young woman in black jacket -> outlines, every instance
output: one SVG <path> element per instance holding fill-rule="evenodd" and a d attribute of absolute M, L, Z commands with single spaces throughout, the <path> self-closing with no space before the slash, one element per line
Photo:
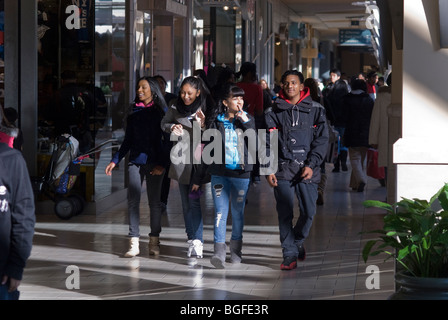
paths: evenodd
<path fill-rule="evenodd" d="M 149 254 L 160 254 L 159 235 L 161 231 L 161 218 L 162 208 L 160 199 L 161 187 L 164 175 L 165 167 L 169 162 L 169 137 L 163 133 L 160 126 L 166 107 L 165 101 L 158 84 L 157 80 L 149 77 L 143 77 L 138 82 L 134 107 L 127 119 L 127 123 L 124 141 L 105 170 L 107 175 L 111 175 L 115 166 L 129 153 L 129 164 L 128 168 L 129 174 L 128 200 L 129 232 L 130 243 L 129 250 L 125 253 L 125 257 L 132 257 L 140 254 L 139 245 L 140 230 L 139 232 L 140 213 L 139 209 L 143 180 L 146 179 L 148 202 L 149 202 L 151 227 L 149 249 Z"/>

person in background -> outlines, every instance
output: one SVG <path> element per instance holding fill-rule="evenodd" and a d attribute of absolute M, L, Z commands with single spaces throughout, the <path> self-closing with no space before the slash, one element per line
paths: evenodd
<path fill-rule="evenodd" d="M 167 83 L 166 79 L 163 76 L 159 75 L 155 75 L 154 78 L 158 81 L 163 98 L 164 97 L 167 107 L 168 107 L 173 103 L 174 103 L 177 98 L 177 95 L 173 93 L 169 92 L 166 91 Z M 167 111 L 166 109 L 165 112 Z"/>
<path fill-rule="evenodd" d="M 211 93 L 215 103 L 216 105 L 219 101 L 219 100 L 222 95 L 222 91 L 225 86 L 230 82 L 231 83 L 235 83 L 235 74 L 234 70 L 229 67 L 226 67 L 221 69 L 218 75 L 216 83 L 211 89 Z"/>
<path fill-rule="evenodd" d="M 237 75 L 237 79 L 242 78 L 237 84 L 240 88 L 244 90 L 245 94 L 244 99 L 245 104 L 244 109 L 249 114 L 254 117 L 256 125 L 257 130 L 265 128 L 264 117 L 264 110 L 263 91 L 262 87 L 258 84 L 257 73 L 256 65 L 251 62 L 244 62 L 241 66 L 239 73 Z M 257 185 L 260 181 L 259 162 L 254 167 L 252 173 L 252 182 Z"/>
<path fill-rule="evenodd" d="M 61 75 L 62 85 L 58 92 L 54 95 L 54 99 L 51 104 L 54 106 L 53 116 L 55 128 L 55 132 L 57 136 L 68 133 L 74 136 L 79 142 L 80 153 L 83 153 L 92 148 L 93 140 L 89 125 L 89 119 L 93 106 L 91 99 L 84 93 L 84 89 L 77 82 L 77 77 L 75 72 L 71 70 L 65 70 Z"/>
<path fill-rule="evenodd" d="M 35 221 L 35 208 L 33 191 L 28 170 L 24 159 L 21 152 L 0 141 L 0 300 L 18 300 L 20 294 L 18 290 L 22 279 L 25 266 L 31 252 L 34 233 Z M 4 115 L 0 109 L 0 132 L 8 131 L 10 129 L 4 127 Z"/>
<path fill-rule="evenodd" d="M 239 72 L 236 74 L 237 79 L 241 78 L 241 80 L 237 82 L 237 85 L 244 90 L 245 94 L 244 98 L 245 104 L 245 110 L 256 119 L 263 117 L 263 95 L 262 88 L 257 82 L 257 75 L 256 64 L 249 62 L 244 62 L 241 67 Z"/>
<path fill-rule="evenodd" d="M 17 137 L 18 137 L 19 133 L 19 129 L 10 123 L 5 115 L 5 110 L 4 112 L 3 107 L 0 106 L 0 143 L 3 143 L 7 145 L 11 148 L 14 148 L 14 142 Z"/>
<path fill-rule="evenodd" d="M 221 133 L 223 150 L 223 157 L 219 163 L 213 163 L 209 165 L 207 171 L 211 176 L 212 193 L 215 206 L 214 243 L 214 253 L 210 260 L 212 265 L 220 269 L 225 267 L 226 253 L 226 229 L 229 210 L 229 201 L 232 217 L 232 232 L 230 240 L 230 254 L 232 263 L 240 263 L 242 259 L 242 253 L 245 203 L 249 186 L 253 164 L 249 163 L 249 148 L 247 139 L 244 139 L 244 133 L 251 128 L 256 135 L 254 118 L 243 110 L 244 100 L 244 90 L 232 83 L 228 83 L 224 87 L 217 106 L 214 110 L 214 114 L 209 116 L 211 123 L 207 128 L 217 130 Z"/>
<path fill-rule="evenodd" d="M 171 180 L 168 176 L 170 165 L 170 161 L 165 168 L 164 178 L 163 180 L 161 194 L 162 210 L 162 214 L 166 214 L 167 212 L 168 198 L 171 184 Z M 166 103 L 167 108 L 172 104 L 176 102 L 177 99 L 177 95 L 166 91 L 167 82 L 164 77 L 160 75 L 153 76 L 158 81 L 160 88 L 162 94 Z M 171 141 L 168 141 L 170 150 L 172 146 Z M 163 111 L 167 113 L 167 109 Z"/>
<path fill-rule="evenodd" d="M 171 141 L 175 140 L 171 154 L 171 163 L 169 173 L 169 178 L 178 182 L 181 199 L 188 244 L 187 257 L 195 256 L 202 259 L 203 253 L 203 222 L 200 198 L 202 184 L 208 182 L 207 177 L 204 173 L 203 165 L 199 164 L 195 164 L 193 159 L 196 150 L 201 147 L 200 140 L 198 144 L 193 139 L 194 137 L 193 132 L 195 125 L 201 129 L 205 129 L 206 123 L 206 114 L 214 109 L 214 101 L 208 89 L 203 80 L 199 77 L 190 76 L 184 79 L 181 85 L 179 96 L 176 103 L 170 106 L 161 123 L 161 127 L 164 132 L 171 133 Z M 184 152 L 177 147 L 188 144 L 188 153 Z M 181 157 L 183 156 L 187 157 L 185 160 L 172 158 L 177 156 Z"/>
<path fill-rule="evenodd" d="M 160 200 L 161 196 L 161 189 L 165 168 L 169 162 L 169 137 L 163 134 L 160 126 L 166 107 L 165 101 L 159 87 L 157 80 L 149 77 L 144 77 L 139 79 L 136 91 L 136 96 L 132 113 L 128 115 L 124 140 L 120 147 L 105 170 L 106 175 L 110 175 L 117 164 L 129 153 L 129 163 L 128 167 L 129 177 L 128 198 L 129 236 L 129 247 L 124 257 L 134 257 L 140 253 L 139 245 L 140 231 L 140 204 L 142 189 L 142 183 L 146 179 L 147 196 L 150 209 L 150 222 L 151 230 L 149 234 L 149 254 L 154 255 L 160 254 L 160 242 L 162 205 Z"/>
<path fill-rule="evenodd" d="M 323 100 L 321 95 L 319 91 L 318 84 L 316 80 L 312 78 L 307 78 L 304 82 L 304 86 L 310 89 L 310 95 L 312 99 L 315 104 L 319 104 L 320 107 L 324 107 L 322 105 Z M 324 160 L 321 165 L 320 168 L 321 173 L 321 177 L 320 181 L 318 185 L 318 197 L 316 203 L 318 205 L 324 205 L 324 195 L 326 184 L 327 179 L 326 172 L 326 161 Z"/>
<path fill-rule="evenodd" d="M 346 117 L 346 129 L 344 135 L 344 143 L 349 149 L 350 161 L 352 169 L 350 181 L 350 187 L 358 192 L 363 192 L 367 182 L 366 164 L 367 152 L 369 145 L 369 130 L 372 111 L 374 102 L 367 92 L 367 85 L 365 81 L 357 79 L 352 84 L 352 90 L 344 99 L 344 104 L 347 108 Z"/>
<path fill-rule="evenodd" d="M 382 186 L 385 186 L 387 182 L 388 150 L 388 138 L 389 134 L 388 123 L 388 108 L 391 103 L 391 95 L 392 73 L 387 78 L 387 85 L 379 88 L 372 112 L 369 134 L 369 143 L 371 147 L 378 150 L 378 167 L 385 167 L 385 179 L 380 179 L 379 181 Z"/>
<path fill-rule="evenodd" d="M 263 105 L 264 105 L 263 109 L 265 113 L 271 110 L 273 101 L 277 97 L 275 93 L 270 89 L 266 81 L 267 80 L 262 79 L 261 81 L 260 79 L 260 86 L 262 87 L 263 91 Z"/>
<path fill-rule="evenodd" d="M 278 131 L 278 171 L 268 175 L 267 180 L 270 186 L 274 188 L 278 216 L 281 246 L 283 250 L 283 261 L 280 267 L 283 270 L 290 270 L 297 267 L 297 260 L 304 261 L 306 254 L 304 243 L 309 234 L 316 211 L 316 203 L 318 195 L 318 184 L 320 180 L 320 167 L 325 157 L 328 146 L 328 128 L 324 108 L 314 103 L 310 95 L 309 89 L 304 86 L 304 75 L 296 70 L 289 70 L 284 73 L 281 80 L 283 88 L 275 102 L 272 111 L 266 114 L 266 123 L 268 132 Z M 293 227 L 295 196 L 299 201 L 300 216 Z M 270 144 L 268 140 L 266 154 L 270 154 Z"/>
<path fill-rule="evenodd" d="M 335 130 L 339 133 L 338 142 L 338 155 L 335 160 L 333 172 L 348 171 L 347 165 L 348 151 L 341 138 L 344 136 L 345 126 L 345 122 L 346 117 L 345 112 L 346 108 L 343 104 L 343 97 L 349 93 L 349 88 L 346 82 L 341 79 L 341 74 L 339 70 L 333 69 L 330 74 L 331 83 L 323 90 L 324 104 L 327 114 L 327 118 L 330 124 L 334 126 Z"/>
<path fill-rule="evenodd" d="M 373 100 L 374 101 L 375 101 L 377 93 L 378 74 L 374 71 L 372 71 L 368 73 L 366 78 L 367 88 L 367 92 Z"/>
<path fill-rule="evenodd" d="M 13 147 L 18 150 L 22 151 L 23 143 L 24 142 L 22 130 L 18 129 L 17 127 L 17 123 L 16 122 L 18 118 L 18 114 L 16 110 L 16 109 L 10 107 L 4 109 L 4 115 L 7 120 L 8 120 L 9 124 L 17 129 L 17 135 L 14 139 L 13 143 Z"/>

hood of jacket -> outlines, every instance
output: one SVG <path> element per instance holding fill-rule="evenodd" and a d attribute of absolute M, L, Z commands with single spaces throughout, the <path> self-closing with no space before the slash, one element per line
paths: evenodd
<path fill-rule="evenodd" d="M 312 104 L 312 101 L 309 88 L 305 87 L 303 91 L 301 91 L 301 95 L 299 100 L 296 104 L 292 104 L 285 96 L 283 90 L 279 92 L 279 98 L 281 99 L 276 99 L 276 108 L 277 108 L 282 111 L 289 110 L 291 110 L 291 126 L 294 127 L 299 125 L 300 115 L 300 109 L 299 105 L 303 102 L 305 101 L 309 103 L 310 104 Z"/>
<path fill-rule="evenodd" d="M 283 88 L 279 93 L 279 98 L 281 98 L 280 100 L 276 100 L 278 108 L 285 110 L 292 108 L 294 106 L 299 104 L 307 98 L 307 97 L 311 97 L 309 88 L 305 87 L 304 90 L 301 91 L 300 99 L 299 100 L 296 104 L 292 104 L 286 97 L 284 93 Z"/>

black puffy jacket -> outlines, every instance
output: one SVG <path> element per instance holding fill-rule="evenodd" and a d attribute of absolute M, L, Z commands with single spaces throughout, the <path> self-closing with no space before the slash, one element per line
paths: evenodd
<path fill-rule="evenodd" d="M 367 93 L 363 92 L 358 94 L 350 93 L 342 100 L 347 109 L 345 123 L 346 121 L 346 126 L 343 139 L 345 147 L 369 147 L 369 133 L 371 116 L 374 104 L 373 100 Z"/>
<path fill-rule="evenodd" d="M 35 221 L 35 210 L 34 197 L 29 175 L 25 161 L 20 151 L 10 148 L 5 143 L 0 143 L 0 278 L 4 275 L 21 281 L 26 262 L 31 252 Z"/>
<path fill-rule="evenodd" d="M 302 93 L 301 100 L 294 106 L 284 99 L 280 97 L 275 101 L 272 111 L 267 113 L 265 118 L 268 131 L 278 130 L 278 169 L 276 173 L 277 179 L 294 181 L 298 182 L 302 167 L 307 166 L 313 169 L 313 176 L 310 182 L 318 183 L 320 180 L 320 166 L 326 156 L 329 136 L 325 110 L 319 103 L 313 101 L 310 96 L 307 87 Z M 272 142 L 267 144 L 267 148 L 270 148 Z"/>

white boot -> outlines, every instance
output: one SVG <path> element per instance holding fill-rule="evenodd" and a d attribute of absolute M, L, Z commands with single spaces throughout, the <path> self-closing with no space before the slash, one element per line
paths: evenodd
<path fill-rule="evenodd" d="M 203 256 L 203 244 L 200 240 L 196 239 L 197 240 L 189 240 L 188 242 L 189 246 L 188 248 L 187 257 L 192 257 L 190 256 L 194 255 L 198 258 L 202 258 Z"/>
<path fill-rule="evenodd" d="M 129 249 L 125 254 L 124 256 L 127 257 L 133 257 L 139 254 L 140 253 L 139 248 L 139 237 L 131 237 L 129 241 Z"/>

